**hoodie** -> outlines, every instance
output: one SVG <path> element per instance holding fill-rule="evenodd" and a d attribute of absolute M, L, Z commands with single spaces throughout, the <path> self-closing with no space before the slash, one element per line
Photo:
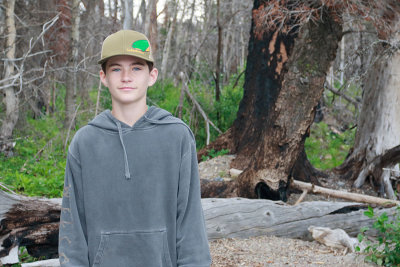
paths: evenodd
<path fill-rule="evenodd" d="M 69 147 L 67 161 L 60 222 L 59 243 L 59 254 L 61 266 L 128 267 L 138 266 L 142 267 L 185 266 L 210 266 L 211 261 L 200 195 L 200 187 L 195 140 L 192 131 L 184 122 L 163 109 L 150 106 L 146 112 L 132 127 L 118 120 L 107 110 L 98 115 L 86 126 L 77 131 Z"/>

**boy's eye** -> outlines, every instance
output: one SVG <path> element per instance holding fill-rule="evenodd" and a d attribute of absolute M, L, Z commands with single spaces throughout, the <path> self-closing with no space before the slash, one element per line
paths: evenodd
<path fill-rule="evenodd" d="M 118 68 L 114 68 L 110 71 L 117 72 L 121 70 Z"/>
<path fill-rule="evenodd" d="M 133 67 L 134 72 L 135 71 L 138 71 L 142 69 L 139 67 Z"/>

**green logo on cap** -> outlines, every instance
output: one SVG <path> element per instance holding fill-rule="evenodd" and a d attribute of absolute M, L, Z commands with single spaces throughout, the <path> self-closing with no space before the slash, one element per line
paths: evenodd
<path fill-rule="evenodd" d="M 135 41 L 132 45 L 132 48 L 135 50 L 140 50 L 142 52 L 150 52 L 150 46 L 148 41 L 146 40 L 137 40 L 139 41 Z"/>

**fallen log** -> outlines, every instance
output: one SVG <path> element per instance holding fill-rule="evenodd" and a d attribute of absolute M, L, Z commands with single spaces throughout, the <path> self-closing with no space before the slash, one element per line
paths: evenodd
<path fill-rule="evenodd" d="M 368 205 L 352 202 L 304 202 L 292 207 L 280 201 L 275 201 L 259 199 L 231 198 L 209 198 L 202 201 L 208 236 L 209 240 L 232 237 L 241 238 L 263 235 L 273 235 L 283 237 L 296 238 L 311 240 L 311 236 L 307 228 L 312 225 L 332 228 L 330 229 L 340 228 L 346 231 L 349 235 L 356 235 L 362 226 L 371 226 L 373 221 L 362 214 Z M 26 246 L 29 254 L 39 257 L 53 258 L 57 257 L 58 231 L 61 199 L 39 199 L 10 194 L 0 190 L 0 259 L 4 260 L 11 250 L 14 256 L 7 263 L 18 263 L 17 251 L 19 246 Z M 394 216 L 395 208 L 376 210 L 377 215 L 385 211 L 389 217 Z"/>
<path fill-rule="evenodd" d="M 303 182 L 295 180 L 291 180 L 291 187 L 297 189 L 304 191 L 311 192 L 317 194 L 321 194 L 330 197 L 340 198 L 348 200 L 357 202 L 373 204 L 389 207 L 400 205 L 400 201 L 390 199 L 382 198 L 361 194 L 342 191 L 330 189 L 308 183 Z"/>
<path fill-rule="evenodd" d="M 2 264 L 10 264 L 18 262 L 18 246 L 25 246 L 29 254 L 35 257 L 45 256 L 47 258 L 53 258 L 58 256 L 57 246 L 58 242 L 58 230 L 60 217 L 61 199 L 43 199 L 23 196 L 12 193 L 6 193 L 0 189 L 0 258 Z"/>
<path fill-rule="evenodd" d="M 332 229 L 340 228 L 347 232 L 350 236 L 356 236 L 362 227 L 367 226 L 371 227 L 374 221 L 363 214 L 369 205 L 352 202 L 332 202 L 322 201 L 304 202 L 294 206 L 288 205 L 280 201 L 275 201 L 259 199 L 231 198 L 227 199 L 218 198 L 214 199 L 202 199 L 203 208 L 205 216 L 207 231 L 209 240 L 224 238 L 245 238 L 253 236 L 266 235 L 272 235 L 280 237 L 296 238 L 306 240 L 312 240 L 311 236 L 308 230 L 308 226 L 315 226 L 328 227 Z M 396 207 L 388 208 L 376 209 L 375 213 L 379 215 L 386 211 L 389 218 L 393 218 L 396 212 Z M 367 232 L 367 234 L 372 234 L 372 232 Z"/>
<path fill-rule="evenodd" d="M 60 264 L 59 259 L 52 259 L 48 260 L 44 260 L 30 263 L 27 263 L 21 264 L 21 267 L 56 267 L 60 266 Z"/>
<path fill-rule="evenodd" d="M 303 193 L 299 199 L 296 203 L 296 206 L 305 197 L 306 193 L 310 193 L 319 194 L 329 197 L 339 198 L 343 199 L 362 203 L 366 203 L 384 206 L 389 207 L 400 205 L 400 201 L 389 199 L 371 196 L 362 194 L 354 193 L 343 191 L 326 188 L 308 183 L 302 182 L 297 180 L 291 179 L 290 184 L 291 188 L 301 190 Z M 230 173 L 231 177 L 237 177 L 243 171 L 235 169 L 230 169 Z M 220 187 L 223 187 L 221 184 Z M 225 185 L 225 187 L 229 187 Z"/>

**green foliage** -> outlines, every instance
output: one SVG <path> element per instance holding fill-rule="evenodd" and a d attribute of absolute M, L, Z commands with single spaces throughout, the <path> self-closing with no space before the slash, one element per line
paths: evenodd
<path fill-rule="evenodd" d="M 375 263 L 379 265 L 388 266 L 400 266 L 400 206 L 398 206 L 396 210 L 395 218 L 392 220 L 390 220 L 385 212 L 380 215 L 375 214 L 373 209 L 368 206 L 368 210 L 364 212 L 364 215 L 370 218 L 375 220 L 372 226 L 378 233 L 377 242 L 371 242 L 370 240 L 366 240 L 367 247 L 363 250 L 367 255 L 365 259 L 367 261 Z M 368 230 L 366 227 L 361 229 L 361 234 L 357 235 L 360 242 L 365 239 L 368 239 L 364 232 Z M 360 247 L 357 247 L 356 250 L 361 251 Z"/>
<path fill-rule="evenodd" d="M 21 263 L 35 262 L 36 261 L 45 260 L 45 257 L 41 257 L 37 258 L 30 256 L 27 251 L 26 247 L 22 246 L 20 247 L 19 248 L 19 255 L 20 263 L 14 264 L 10 266 L 15 267 L 20 267 L 21 265 Z"/>
<path fill-rule="evenodd" d="M 102 88 L 100 94 L 100 104 L 103 109 L 109 109 L 111 110 L 112 108 L 111 95 L 108 89 L 102 86 Z M 97 93 L 96 96 L 97 98 Z"/>
<path fill-rule="evenodd" d="M 49 117 L 45 117 L 37 120 L 32 119 L 28 119 L 28 124 L 23 131 L 16 132 L 18 136 L 26 136 L 17 139 L 13 157 L 7 158 L 0 153 L 0 182 L 5 184 L 11 189 L 17 192 L 30 196 L 61 197 L 63 187 L 65 163 L 66 159 L 63 147 L 63 140 L 59 129 L 62 129 L 62 125 L 53 118 Z"/>
<path fill-rule="evenodd" d="M 216 157 L 230 153 L 228 149 L 223 149 L 219 151 L 216 151 L 213 149 L 210 150 L 208 150 L 207 156 L 203 155 L 202 156 L 202 161 L 208 160 L 208 159 Z"/>
<path fill-rule="evenodd" d="M 206 88 L 200 81 L 192 80 L 189 85 L 189 89 L 210 119 L 222 132 L 226 131 L 232 124 L 236 116 L 240 101 L 243 96 L 243 89 L 244 75 L 241 76 L 235 88 L 234 85 L 238 75 L 233 75 L 228 84 L 221 89 L 220 102 L 215 101 L 214 88 L 213 84 Z M 155 103 L 162 108 L 167 110 L 177 117 L 181 86 L 175 87 L 171 81 L 164 82 L 157 82 L 153 87 L 149 88 L 147 95 L 149 104 Z M 196 137 L 196 143 L 198 148 L 203 148 L 206 144 L 207 135 L 203 118 L 200 116 L 193 117 L 192 112 L 192 104 L 188 98 L 185 98 L 182 111 L 182 120 L 186 122 L 192 129 Z M 219 133 L 210 125 L 210 137 L 211 141 L 218 137 Z M 219 120 L 216 113 L 219 112 Z"/>
<path fill-rule="evenodd" d="M 311 130 L 310 137 L 306 139 L 305 146 L 306 153 L 309 160 L 314 167 L 321 169 L 330 169 L 335 167 L 341 164 L 344 160 L 351 146 L 353 145 L 355 136 L 355 129 L 349 130 L 339 134 L 332 132 L 327 124 L 323 122 L 317 124 L 315 123 L 312 125 Z"/>

